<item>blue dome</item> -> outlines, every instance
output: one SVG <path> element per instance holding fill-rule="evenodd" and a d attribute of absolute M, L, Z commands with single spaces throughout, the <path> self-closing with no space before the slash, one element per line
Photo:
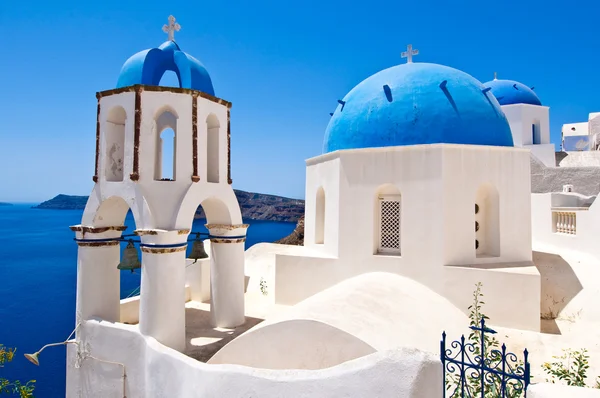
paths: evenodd
<path fill-rule="evenodd" d="M 364 80 L 349 92 L 340 102 L 327 127 L 323 149 L 325 153 L 345 149 L 443 143 L 502 146 L 513 146 L 512 134 L 506 118 L 494 96 L 487 92 L 479 81 L 464 72 L 445 66 L 426 63 L 408 63 L 386 69 Z"/>
<path fill-rule="evenodd" d="M 135 54 L 128 59 L 123 66 L 120 73 L 117 84 L 117 88 L 140 84 L 147 85 L 158 86 L 163 74 L 167 71 L 172 71 L 176 73 L 179 81 L 180 87 L 190 89 L 201 91 L 214 96 L 214 90 L 210 76 L 202 63 L 193 57 L 186 53 L 181 51 L 178 45 L 172 41 L 167 41 L 159 47 L 142 51 Z"/>
<path fill-rule="evenodd" d="M 519 82 L 511 80 L 498 80 L 496 79 L 483 84 L 485 87 L 489 87 L 501 106 L 502 105 L 521 104 L 542 105 L 540 99 L 532 89 Z"/>

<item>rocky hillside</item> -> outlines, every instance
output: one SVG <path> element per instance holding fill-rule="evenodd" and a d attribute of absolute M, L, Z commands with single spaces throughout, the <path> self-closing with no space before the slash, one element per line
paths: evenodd
<path fill-rule="evenodd" d="M 41 209 L 68 210 L 81 210 L 85 208 L 86 203 L 88 199 L 88 196 L 75 196 L 71 195 L 59 194 L 53 198 L 38 205 L 32 208 Z"/>
<path fill-rule="evenodd" d="M 247 192 L 238 190 L 234 190 L 242 211 L 243 218 L 249 220 L 263 220 L 289 222 L 297 222 L 304 213 L 304 200 L 294 199 L 279 196 Z M 87 196 L 76 196 L 60 194 L 55 197 L 36 206 L 33 208 L 42 209 L 77 210 L 84 209 L 88 198 Z M 206 218 L 203 211 L 200 206 L 195 218 Z"/>
<path fill-rule="evenodd" d="M 251 220 L 263 220 L 289 222 L 297 222 L 304 213 L 304 200 L 294 199 L 279 196 L 234 190 L 241 209 L 243 218 Z M 203 210 L 199 208 L 195 218 L 205 218 Z"/>
<path fill-rule="evenodd" d="M 292 245 L 303 245 L 304 241 L 304 215 L 302 215 L 298 222 L 296 227 L 294 231 L 288 236 L 274 243 Z"/>

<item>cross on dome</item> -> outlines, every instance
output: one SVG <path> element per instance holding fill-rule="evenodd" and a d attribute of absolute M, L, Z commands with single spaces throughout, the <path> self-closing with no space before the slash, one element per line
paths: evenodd
<path fill-rule="evenodd" d="M 171 14 L 168 18 L 169 25 L 164 24 L 162 29 L 163 31 L 164 32 L 168 34 L 168 40 L 174 42 L 174 31 L 178 31 L 182 28 L 181 27 L 176 21 L 175 17 Z"/>
<path fill-rule="evenodd" d="M 494 72 L 494 80 L 497 80 L 497 72 Z"/>
<path fill-rule="evenodd" d="M 413 62 L 412 59 L 413 55 L 417 55 L 419 54 L 419 50 L 417 49 L 413 50 L 412 45 L 413 44 L 409 44 L 407 47 L 407 51 L 401 53 L 401 57 L 403 58 L 407 58 L 407 63 L 411 63 Z"/>

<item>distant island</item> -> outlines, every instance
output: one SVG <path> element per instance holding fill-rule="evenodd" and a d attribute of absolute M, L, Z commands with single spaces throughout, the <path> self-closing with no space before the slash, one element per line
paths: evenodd
<path fill-rule="evenodd" d="M 0 202 L 0 206 L 11 206 L 14 204 L 5 202 Z"/>
<path fill-rule="evenodd" d="M 262 220 L 286 222 L 297 222 L 304 213 L 304 200 L 294 199 L 273 195 L 254 193 L 237 190 L 234 191 L 241 209 L 243 218 L 249 220 Z M 32 207 L 38 209 L 69 210 L 84 210 L 88 196 L 77 196 L 60 194 L 55 197 L 38 205 Z M 205 218 L 203 210 L 199 207 L 195 218 Z"/>

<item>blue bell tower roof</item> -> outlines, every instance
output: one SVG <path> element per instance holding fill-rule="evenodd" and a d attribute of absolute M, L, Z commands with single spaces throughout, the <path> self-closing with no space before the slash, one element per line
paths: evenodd
<path fill-rule="evenodd" d="M 541 101 L 535 92 L 527 86 L 519 82 L 512 80 L 494 79 L 494 80 L 484 83 L 484 86 L 491 88 L 491 91 L 501 105 L 523 104 L 538 105 L 542 105 Z"/>
<path fill-rule="evenodd" d="M 442 143 L 501 146 L 513 146 L 511 130 L 496 98 L 477 80 L 466 73 L 450 67 L 428 63 L 407 63 L 383 70 L 364 80 L 351 90 L 339 103 L 326 129 L 323 149 L 324 153 L 348 149 Z"/>
<path fill-rule="evenodd" d="M 158 47 L 141 51 L 130 57 L 123 65 L 117 82 L 117 88 L 125 87 L 138 84 L 147 85 L 158 86 L 162 77 L 166 71 L 171 71 L 175 72 L 178 78 L 180 87 L 190 89 L 201 91 L 214 96 L 215 95 L 211 78 L 206 69 L 201 62 L 192 56 L 182 51 L 174 41 L 168 40 Z"/>

